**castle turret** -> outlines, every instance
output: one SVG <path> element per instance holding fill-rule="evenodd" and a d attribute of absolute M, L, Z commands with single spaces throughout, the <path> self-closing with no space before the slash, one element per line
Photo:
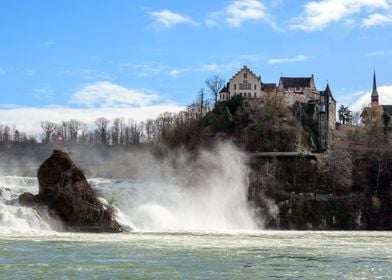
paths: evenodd
<path fill-rule="evenodd" d="M 371 105 L 374 106 L 378 106 L 379 104 L 379 97 L 377 89 L 376 78 L 376 74 L 374 70 L 373 85 L 373 89 L 371 95 Z"/>

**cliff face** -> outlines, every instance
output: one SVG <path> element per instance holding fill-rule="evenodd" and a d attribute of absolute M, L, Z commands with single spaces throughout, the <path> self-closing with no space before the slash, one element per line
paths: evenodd
<path fill-rule="evenodd" d="M 390 176 L 392 159 L 388 160 L 384 159 L 386 163 L 376 186 L 375 176 L 377 172 L 373 169 L 378 167 L 377 162 L 364 158 L 357 160 L 354 166 L 343 166 L 341 161 L 337 164 L 343 169 L 338 173 L 331 165 L 334 155 L 326 155 L 314 160 L 304 158 L 278 159 L 266 159 L 254 161 L 249 192 L 249 199 L 256 208 L 260 217 L 264 219 L 267 228 L 301 230 L 392 230 L 392 198 L 391 185 L 392 181 Z M 276 210 L 271 212 L 271 201 L 275 203 Z"/>

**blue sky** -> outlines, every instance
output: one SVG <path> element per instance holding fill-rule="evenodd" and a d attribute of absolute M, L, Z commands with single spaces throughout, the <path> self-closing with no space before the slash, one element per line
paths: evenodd
<path fill-rule="evenodd" d="M 392 77 L 390 73 L 392 62 L 392 0 L 317 0 L 311 1 L 295 0 L 160 1 L 100 0 L 38 0 L 32 1 L 2 0 L 0 7 L 0 123 L 15 124 L 22 130 L 33 133 L 40 119 L 59 121 L 79 117 L 82 121 L 90 122 L 98 116 L 114 117 L 120 114 L 124 117 L 139 120 L 150 117 L 167 110 L 177 111 L 194 99 L 208 77 L 218 74 L 227 80 L 245 64 L 262 77 L 263 82 L 278 82 L 280 76 L 309 76 L 314 73 L 318 88 L 323 89 L 328 81 L 337 100 L 358 110 L 367 101 L 366 94 L 371 89 L 372 73 L 376 68 L 381 94 L 381 102 L 392 104 Z"/>

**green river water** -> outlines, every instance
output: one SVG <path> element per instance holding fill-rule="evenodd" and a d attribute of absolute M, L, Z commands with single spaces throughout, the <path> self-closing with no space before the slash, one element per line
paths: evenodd
<path fill-rule="evenodd" d="M 124 234 L 80 234 L 48 232 L 40 232 L 22 233 L 0 232 L 0 279 L 7 279 L 392 279 L 392 232 L 314 232 L 268 231 L 216 233 L 201 232 L 197 233 L 183 232 L 152 233 L 144 232 Z"/>

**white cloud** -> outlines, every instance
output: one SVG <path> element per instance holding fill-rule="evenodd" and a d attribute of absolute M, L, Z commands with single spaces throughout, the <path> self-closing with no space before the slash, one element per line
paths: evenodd
<path fill-rule="evenodd" d="M 47 120 L 57 123 L 71 119 L 76 119 L 93 128 L 95 119 L 102 117 L 107 118 L 111 120 L 118 117 L 129 118 L 139 122 L 151 118 L 155 118 L 160 114 L 167 112 L 178 112 L 184 109 L 184 107 L 170 101 L 163 101 L 159 102 L 159 96 L 142 91 L 129 89 L 119 85 L 107 82 L 100 82 L 92 84 L 86 85 L 75 93 L 71 98 L 69 103 L 79 105 L 79 107 L 65 106 L 31 107 L 26 107 L 15 105 L 0 105 L 0 124 L 14 126 L 19 130 L 28 134 L 36 136 L 41 133 L 40 122 Z M 51 96 L 53 91 L 49 88 L 44 88 L 40 89 L 36 89 L 34 93 L 41 96 L 46 95 Z"/>
<path fill-rule="evenodd" d="M 368 56 L 381 56 L 385 55 L 385 51 L 373 51 L 375 52 L 371 52 L 366 55 Z"/>
<path fill-rule="evenodd" d="M 25 71 L 25 75 L 28 76 L 34 76 L 36 74 L 36 70 L 34 69 L 26 69 Z"/>
<path fill-rule="evenodd" d="M 170 28 L 176 25 L 181 24 L 190 24 L 195 26 L 199 25 L 197 22 L 186 16 L 182 15 L 178 13 L 175 13 L 169 10 L 164 10 L 160 11 L 152 12 L 150 14 L 153 18 L 153 25 L 157 28 Z"/>
<path fill-rule="evenodd" d="M 112 80 L 114 79 L 111 75 L 107 74 L 107 73 L 92 69 L 78 69 L 76 70 L 63 70 L 59 72 L 58 71 L 58 75 L 74 76 L 84 78 L 82 79 L 89 80 Z"/>
<path fill-rule="evenodd" d="M 261 2 L 257 0 L 235 0 L 227 6 L 222 10 L 217 12 L 212 13 L 207 17 L 206 22 L 207 25 L 217 25 L 223 21 L 225 23 L 232 27 L 237 27 L 241 26 L 243 22 L 253 20 L 258 21 L 263 20 L 269 23 L 273 26 L 275 26 L 271 20 L 270 17 L 266 11 L 265 5 Z"/>
<path fill-rule="evenodd" d="M 162 103 L 164 104 L 153 105 L 136 108 L 80 108 L 58 107 L 50 107 L 40 108 L 26 107 L 0 108 L 0 123 L 6 125 L 15 125 L 16 129 L 34 136 L 41 134 L 40 121 L 48 120 L 57 123 L 71 119 L 76 119 L 92 127 L 96 118 L 103 117 L 111 120 L 118 117 L 129 118 L 139 122 L 147 119 L 148 118 L 155 118 L 160 114 L 167 112 L 178 112 L 184 109 L 184 108 L 173 103 Z"/>
<path fill-rule="evenodd" d="M 146 62 L 144 63 L 137 64 L 131 63 L 125 64 L 124 63 L 123 68 L 129 68 L 133 70 L 134 70 L 136 76 L 140 78 L 143 77 L 149 77 L 151 76 L 160 74 L 165 71 L 167 67 L 157 62 Z"/>
<path fill-rule="evenodd" d="M 53 97 L 53 90 L 49 87 L 43 87 L 45 88 L 41 88 L 35 89 L 33 91 L 35 99 L 36 98 L 48 99 L 52 99 Z"/>
<path fill-rule="evenodd" d="M 370 101 L 371 91 L 369 90 L 367 91 L 362 91 L 354 94 L 358 96 L 356 101 L 352 104 L 350 105 L 350 109 L 354 112 L 361 111 L 363 107 L 368 106 L 370 105 Z M 379 99 L 380 104 L 383 105 L 392 105 L 392 85 L 384 85 L 378 87 Z"/>
<path fill-rule="evenodd" d="M 390 0 L 323 0 L 321 1 L 311 1 L 306 4 L 303 15 L 295 19 L 293 23 L 290 27 L 293 29 L 298 29 L 306 31 L 315 31 L 324 29 L 328 24 L 339 21 L 352 15 L 359 14 L 364 11 L 367 12 L 371 12 L 377 9 L 381 9 L 386 10 L 390 9 Z"/>
<path fill-rule="evenodd" d="M 48 40 L 44 42 L 45 45 L 49 47 L 53 46 L 57 43 L 51 40 Z"/>
<path fill-rule="evenodd" d="M 234 61 L 229 63 L 224 64 L 220 64 L 214 63 L 204 64 L 200 66 L 195 69 L 198 72 L 212 72 L 217 73 L 231 71 L 240 67 L 241 66 L 239 62 Z"/>
<path fill-rule="evenodd" d="M 384 15 L 379 13 L 375 13 L 370 15 L 366 18 L 362 20 L 362 26 L 368 28 L 381 25 L 390 24 L 392 23 L 392 15 Z"/>
<path fill-rule="evenodd" d="M 270 59 L 268 62 L 268 64 L 272 65 L 288 63 L 299 62 L 304 61 L 309 59 L 309 57 L 304 55 L 297 55 L 297 56 L 289 58 L 280 58 Z"/>
<path fill-rule="evenodd" d="M 75 93 L 72 97 L 70 102 L 73 104 L 89 107 L 134 107 L 151 105 L 153 101 L 155 101 L 159 98 L 157 95 L 151 94 L 137 90 L 129 89 L 119 85 L 105 81 L 86 85 Z"/>
<path fill-rule="evenodd" d="M 180 75 L 189 71 L 189 69 L 173 69 L 169 71 L 169 75 L 173 78 L 176 78 Z"/>

